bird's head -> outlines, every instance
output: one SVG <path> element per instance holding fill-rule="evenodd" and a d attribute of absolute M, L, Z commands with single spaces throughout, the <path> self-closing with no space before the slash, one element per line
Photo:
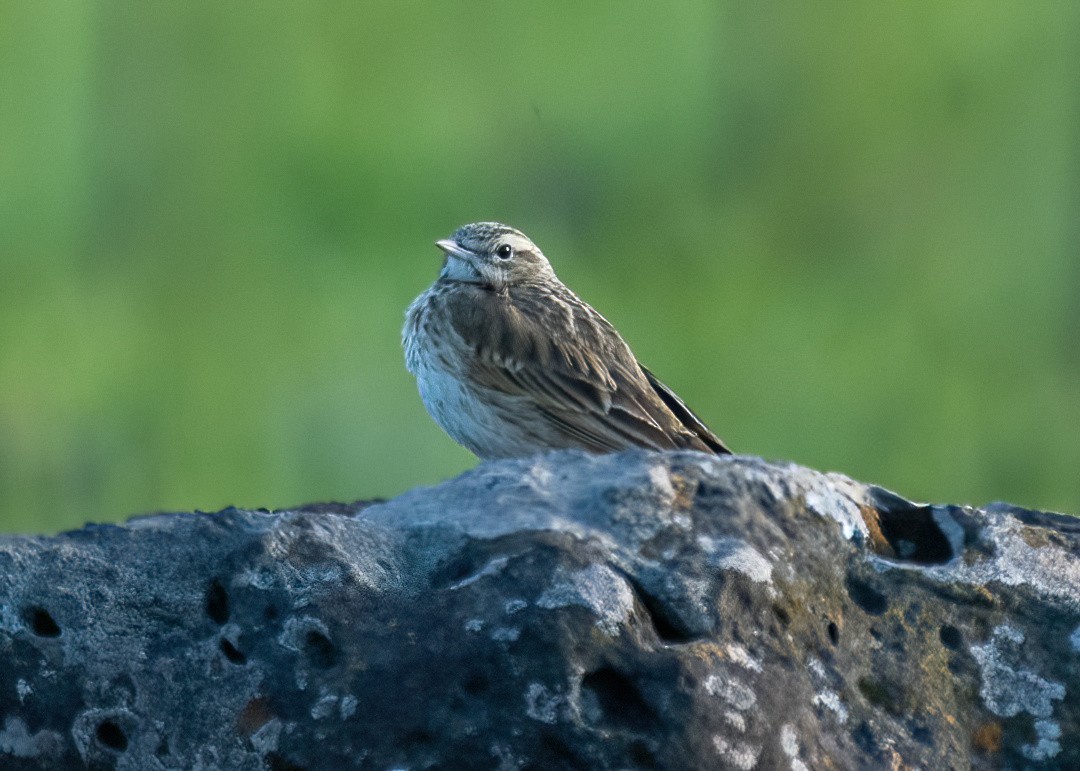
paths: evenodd
<path fill-rule="evenodd" d="M 440 277 L 449 280 L 480 284 L 501 290 L 514 285 L 553 278 L 554 274 L 548 261 L 538 247 L 523 233 L 507 225 L 493 222 L 483 222 L 465 225 L 457 229 L 449 239 L 440 240 L 435 243 L 446 255 Z"/>

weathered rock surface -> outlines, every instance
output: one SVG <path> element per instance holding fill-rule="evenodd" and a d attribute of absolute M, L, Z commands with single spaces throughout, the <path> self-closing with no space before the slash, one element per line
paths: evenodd
<path fill-rule="evenodd" d="M 846 478 L 749 458 L 636 452 L 597 458 L 571 452 L 486 465 L 433 489 L 418 489 L 385 504 L 314 507 L 293 511 L 155 515 L 50 537 L 0 538 L 0 768 L 236 769 L 461 768 L 1080 768 L 1080 520 L 997 505 L 982 510 L 920 506 Z"/>

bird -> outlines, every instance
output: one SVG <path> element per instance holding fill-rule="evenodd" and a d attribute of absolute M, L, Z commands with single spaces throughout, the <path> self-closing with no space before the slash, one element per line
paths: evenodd
<path fill-rule="evenodd" d="M 402 336 L 406 367 L 415 376 L 423 405 L 438 425 L 453 439 L 481 459 L 521 458 L 552 450 L 578 449 L 598 455 L 634 448 L 657 450 L 684 449 L 719 455 L 732 452 L 676 394 L 640 363 L 611 323 L 562 283 L 541 250 L 523 232 L 499 222 L 477 222 L 460 227 L 447 239 L 435 241 L 444 258 L 436 281 L 409 305 Z"/>

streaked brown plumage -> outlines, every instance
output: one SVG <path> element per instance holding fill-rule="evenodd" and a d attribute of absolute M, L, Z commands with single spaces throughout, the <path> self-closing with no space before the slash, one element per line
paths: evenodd
<path fill-rule="evenodd" d="M 434 419 L 450 436 L 482 458 L 520 457 L 551 449 L 578 448 L 601 454 L 639 446 L 654 449 L 682 448 L 722 454 L 731 452 L 668 388 L 639 363 L 613 326 L 557 279 L 545 256 L 524 234 L 499 222 L 464 225 L 448 240 L 437 242 L 447 256 L 438 280 L 409 306 L 403 336 L 407 367 L 416 377 L 424 404 Z"/>

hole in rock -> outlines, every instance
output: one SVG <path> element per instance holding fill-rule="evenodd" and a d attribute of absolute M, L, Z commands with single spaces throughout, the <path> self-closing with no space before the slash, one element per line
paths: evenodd
<path fill-rule="evenodd" d="M 590 763 L 565 739 L 553 730 L 549 729 L 543 731 L 540 735 L 540 745 L 537 754 L 543 760 L 539 762 L 535 761 L 527 762 L 520 771 L 550 771 L 550 769 L 587 769 L 595 767 L 595 763 Z"/>
<path fill-rule="evenodd" d="M 537 561 L 554 562 L 565 558 L 565 550 L 572 540 L 568 534 L 553 531 L 541 532 L 527 532 L 523 531 L 508 534 L 485 541 L 472 541 L 464 545 L 436 567 L 430 576 L 430 584 L 433 589 L 460 588 L 500 574 L 505 570 L 514 570 L 517 564 L 532 564 Z"/>
<path fill-rule="evenodd" d="M 114 751 L 123 752 L 127 749 L 128 743 L 128 739 L 125 733 L 117 723 L 111 720 L 105 720 L 100 723 L 95 731 L 97 740 L 104 746 Z"/>
<path fill-rule="evenodd" d="M 879 680 L 869 677 L 863 677 L 858 680 L 857 685 L 859 691 L 868 702 L 876 707 L 881 708 L 894 715 L 900 714 L 903 708 L 903 691 L 901 686 L 896 683 L 885 680 Z"/>
<path fill-rule="evenodd" d="M 338 650 L 332 641 L 325 635 L 320 632 L 313 630 L 307 633 L 305 640 L 305 648 L 308 659 L 313 666 L 320 669 L 327 669 L 335 665 L 338 658 Z"/>
<path fill-rule="evenodd" d="M 236 720 L 236 731 L 245 738 L 250 736 L 275 717 L 275 713 L 268 699 L 264 697 L 256 697 L 248 702 L 239 713 Z"/>
<path fill-rule="evenodd" d="M 228 594 L 222 584 L 216 578 L 210 585 L 207 591 L 205 609 L 207 616 L 219 625 L 223 625 L 228 621 L 230 614 Z"/>
<path fill-rule="evenodd" d="M 657 766 L 655 755 L 643 740 L 638 740 L 631 743 L 629 749 L 631 758 L 636 768 L 656 768 Z"/>
<path fill-rule="evenodd" d="M 224 656 L 231 662 L 238 665 L 242 665 L 246 663 L 247 659 L 246 655 L 234 646 L 229 640 L 222 638 L 219 647 Z"/>
<path fill-rule="evenodd" d="M 283 755 L 276 752 L 271 752 L 266 755 L 266 760 L 268 764 L 270 771 L 307 771 L 307 767 L 294 763 Z"/>
<path fill-rule="evenodd" d="M 955 556 L 953 545 L 936 518 L 934 507 L 916 504 L 882 488 L 870 488 L 874 509 L 864 511 L 864 518 L 871 532 L 874 550 L 883 556 L 898 560 L 923 564 L 940 564 L 948 562 Z M 948 518 L 952 516 L 946 509 L 939 509 L 938 516 Z"/>
<path fill-rule="evenodd" d="M 433 571 L 431 578 L 431 586 L 437 589 L 457 587 L 466 584 L 470 584 L 486 576 L 496 574 L 520 553 L 527 540 L 520 534 L 512 534 L 488 541 L 468 543 Z M 547 554 L 549 550 L 542 547 L 537 554 Z"/>
<path fill-rule="evenodd" d="M 472 554 L 466 554 L 445 565 L 433 577 L 432 583 L 436 586 L 449 586 L 459 583 L 475 573 L 476 569 L 475 560 Z"/>
<path fill-rule="evenodd" d="M 877 756 L 880 752 L 879 742 L 877 738 L 877 731 L 871 728 L 867 721 L 862 721 L 855 730 L 852 735 L 857 746 L 866 752 Z"/>
<path fill-rule="evenodd" d="M 592 691 L 595 695 L 602 711 L 611 722 L 636 728 L 645 728 L 655 723 L 655 714 L 643 697 L 637 686 L 631 678 L 611 667 L 605 667 L 585 675 L 582 681 L 582 687 Z"/>
<path fill-rule="evenodd" d="M 436 737 L 430 732 L 423 728 L 416 728 L 403 734 L 401 739 L 404 746 L 416 746 L 429 745 L 434 743 Z"/>
<path fill-rule="evenodd" d="M 650 593 L 634 578 L 626 574 L 622 573 L 632 589 L 649 619 L 658 637 L 662 642 L 670 644 L 680 644 L 690 642 L 698 638 L 677 615 L 674 611 L 667 607 L 665 603 Z"/>
<path fill-rule="evenodd" d="M 486 692 L 490 686 L 490 682 L 487 676 L 481 673 L 473 673 L 463 684 L 463 689 L 468 695 L 477 696 Z"/>
<path fill-rule="evenodd" d="M 36 606 L 25 609 L 23 616 L 24 621 L 29 627 L 34 635 L 41 637 L 58 637 L 61 633 L 61 629 L 53 618 L 45 609 Z"/>
<path fill-rule="evenodd" d="M 839 639 L 839 630 L 837 624 L 831 620 L 827 627 L 827 633 L 830 641 L 833 646 L 838 645 Z"/>
<path fill-rule="evenodd" d="M 846 584 L 849 595 L 854 602 L 866 612 L 872 615 L 881 615 L 888 609 L 888 601 L 886 596 L 858 578 L 849 575 L 846 580 Z"/>
<path fill-rule="evenodd" d="M 962 634 L 959 629 L 954 626 L 946 624 L 941 627 L 939 633 L 939 638 L 943 645 L 951 649 L 958 649 L 962 643 Z"/>

